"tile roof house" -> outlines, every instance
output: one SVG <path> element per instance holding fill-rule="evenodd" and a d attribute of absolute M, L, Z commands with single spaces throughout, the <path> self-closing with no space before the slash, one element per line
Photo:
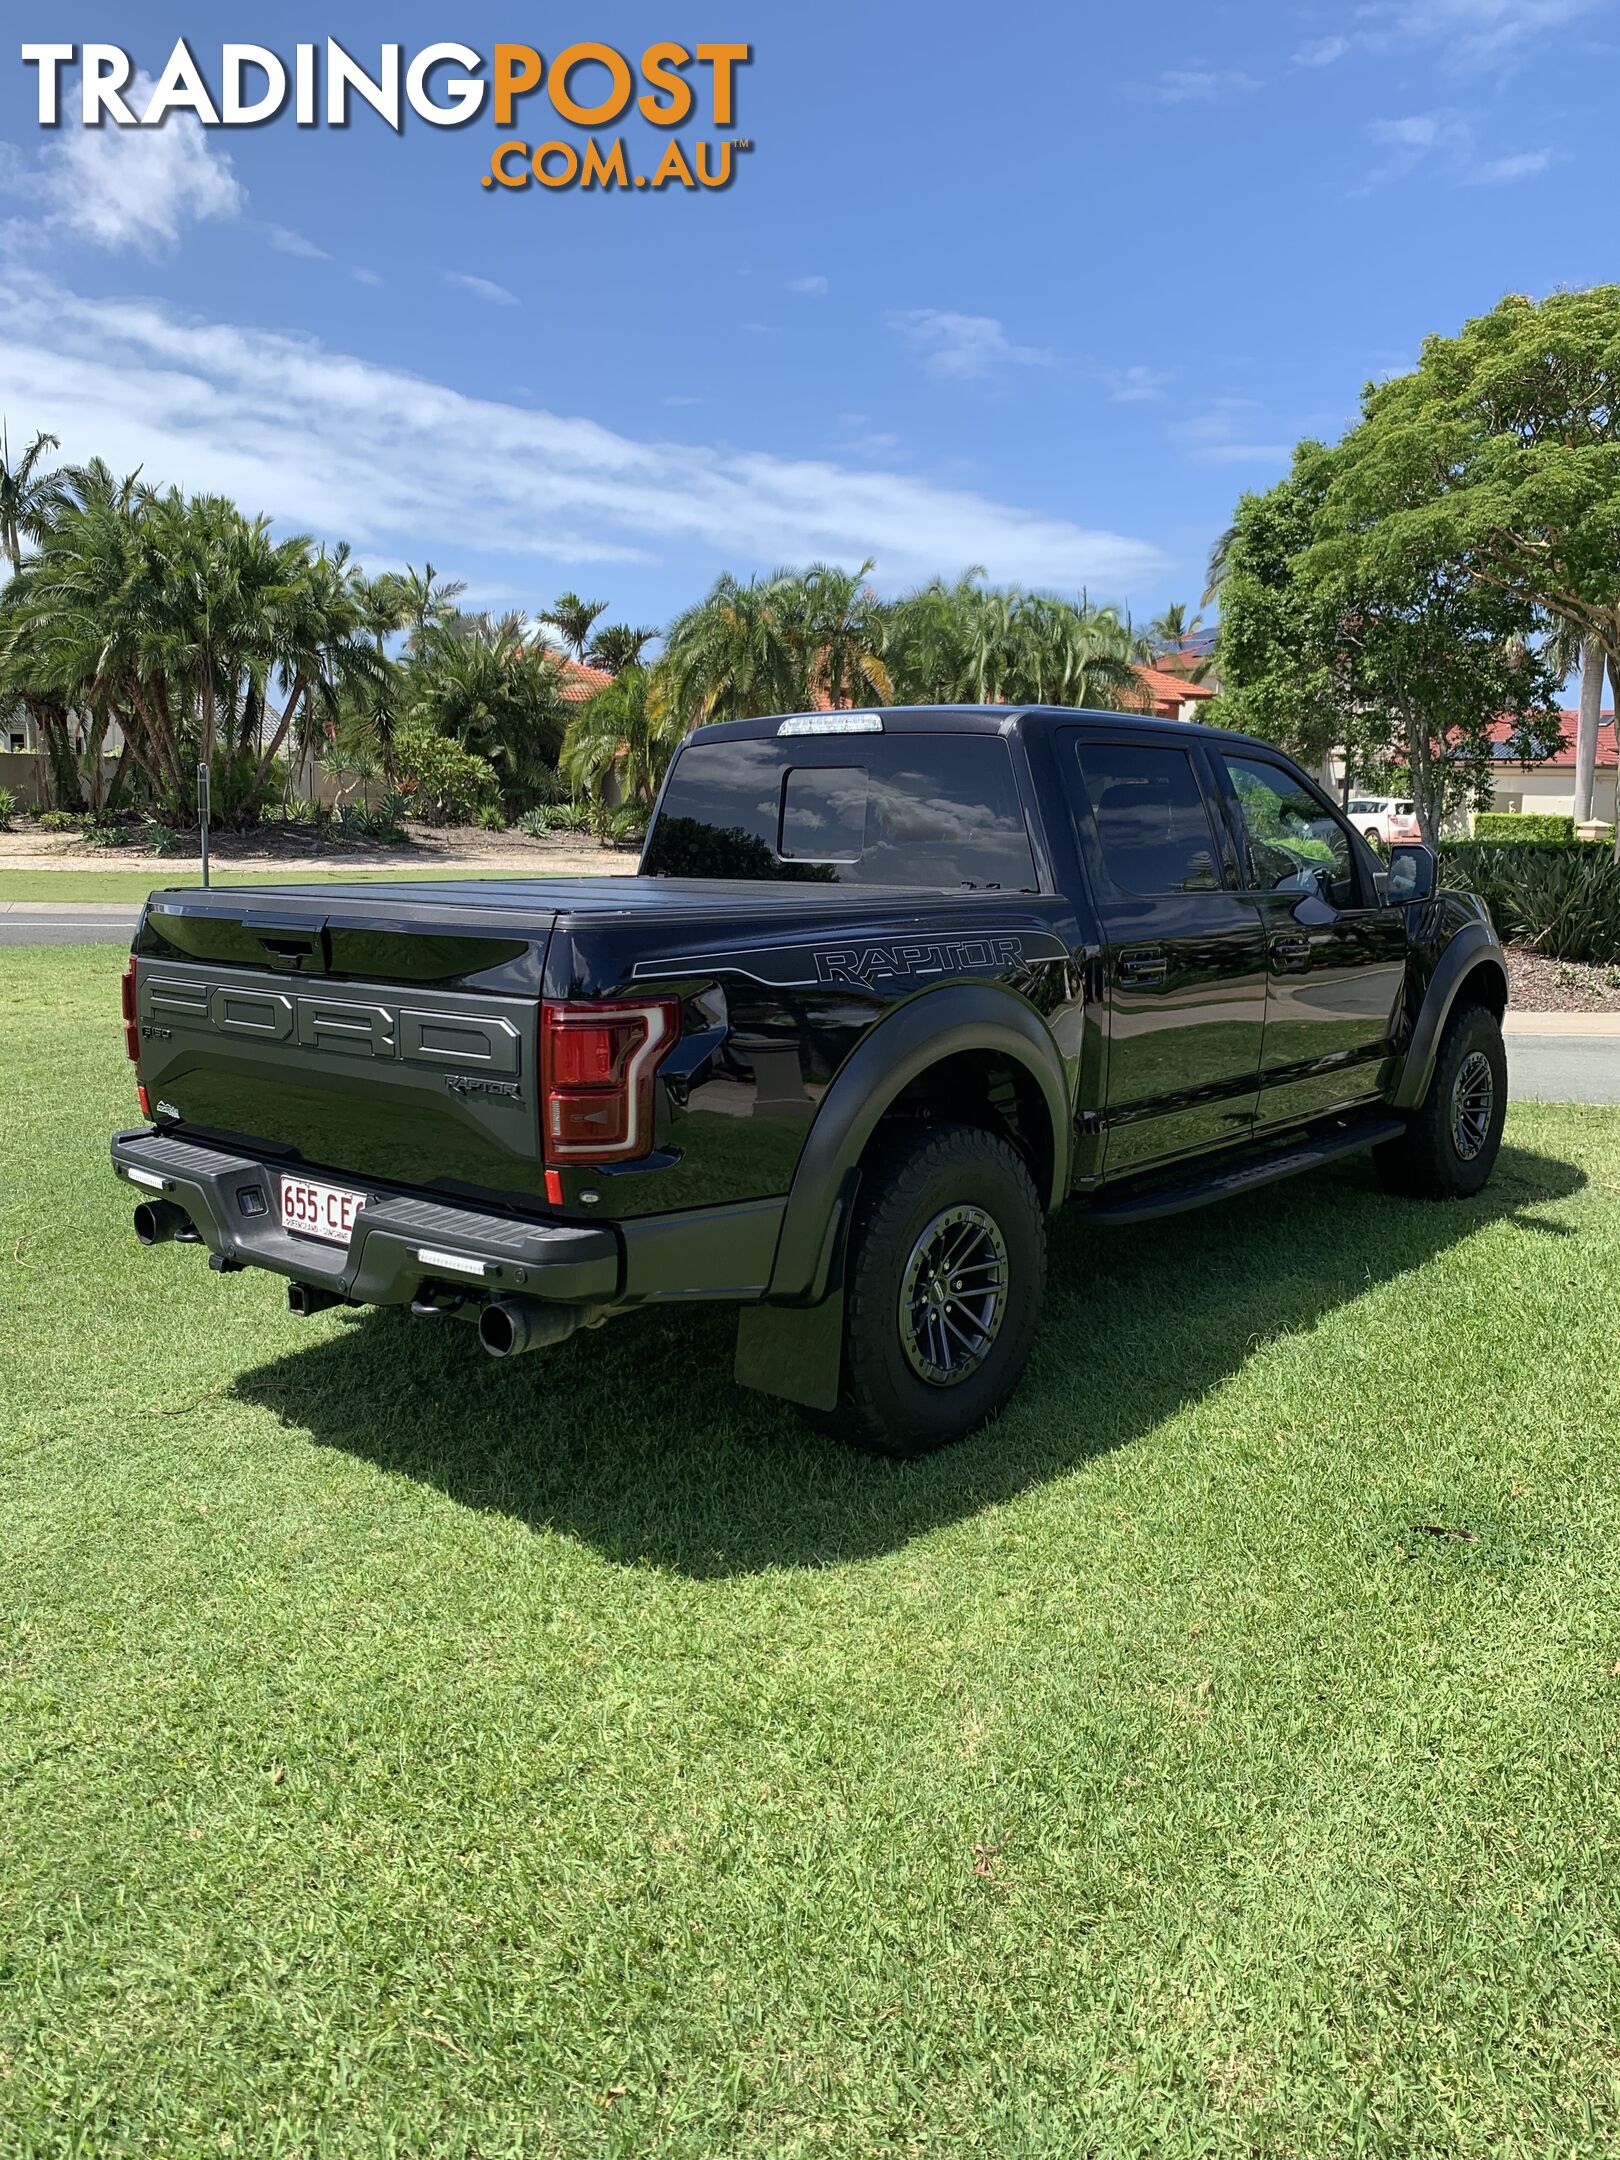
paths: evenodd
<path fill-rule="evenodd" d="M 1492 747 L 1496 768 L 1492 810 L 1570 815 L 1574 812 L 1576 712 L 1565 709 L 1561 714 L 1563 737 L 1561 745 L 1547 757 L 1526 762 L 1513 755 L 1514 723 L 1506 718 L 1492 724 Z M 1596 763 L 1596 783 L 1593 809 L 1596 820 L 1610 824 L 1616 819 L 1617 779 L 1620 763 L 1614 714 L 1605 714 L 1600 721 Z"/>
<path fill-rule="evenodd" d="M 1139 703 L 1126 691 L 1122 700 L 1129 709 L 1148 712 L 1158 717 L 1191 721 L 1198 719 L 1200 706 L 1217 696 L 1214 686 L 1206 682 L 1195 682 L 1179 670 L 1155 664 L 1139 664 L 1134 671 L 1143 692 Z"/>
<path fill-rule="evenodd" d="M 561 678 L 559 694 L 562 701 L 573 704 L 586 701 L 614 679 L 609 672 L 592 667 L 558 653 L 553 648 L 549 655 L 557 664 Z"/>

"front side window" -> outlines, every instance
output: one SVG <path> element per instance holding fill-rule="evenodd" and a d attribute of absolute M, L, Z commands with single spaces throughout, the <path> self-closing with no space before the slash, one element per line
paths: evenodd
<path fill-rule="evenodd" d="M 1107 876 L 1118 891 L 1145 896 L 1220 890 L 1221 880 L 1217 844 L 1193 763 L 1186 751 L 1144 743 L 1114 744 L 1080 742 L 1079 761 Z"/>
<path fill-rule="evenodd" d="M 1279 767 L 1262 760 L 1228 756 L 1223 760 L 1241 815 L 1245 881 L 1251 891 L 1319 891 L 1333 906 L 1348 907 L 1357 903 L 1357 877 L 1348 832 L 1313 795 Z"/>

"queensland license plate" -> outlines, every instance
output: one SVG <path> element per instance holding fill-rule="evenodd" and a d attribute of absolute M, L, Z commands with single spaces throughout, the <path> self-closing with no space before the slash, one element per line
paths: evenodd
<path fill-rule="evenodd" d="M 289 1231 L 337 1243 L 349 1243 L 356 1216 L 368 1197 L 363 1193 L 283 1174 L 280 1180 L 280 1205 L 282 1226 Z"/>

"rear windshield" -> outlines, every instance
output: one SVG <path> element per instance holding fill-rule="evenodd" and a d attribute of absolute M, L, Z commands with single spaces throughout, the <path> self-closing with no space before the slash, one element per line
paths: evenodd
<path fill-rule="evenodd" d="M 644 874 L 700 878 L 783 880 L 1035 891 L 1037 878 L 1008 748 L 998 736 L 901 735 L 711 741 L 685 747 L 675 764 L 640 866 Z"/>

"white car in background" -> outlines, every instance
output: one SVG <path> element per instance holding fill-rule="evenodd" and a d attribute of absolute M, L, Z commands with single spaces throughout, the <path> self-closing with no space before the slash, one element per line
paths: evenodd
<path fill-rule="evenodd" d="M 1387 846 L 1396 844 L 1421 841 L 1421 829 L 1415 813 L 1415 802 L 1409 799 L 1356 796 L 1349 801 L 1348 814 L 1357 828 L 1368 840 Z"/>

